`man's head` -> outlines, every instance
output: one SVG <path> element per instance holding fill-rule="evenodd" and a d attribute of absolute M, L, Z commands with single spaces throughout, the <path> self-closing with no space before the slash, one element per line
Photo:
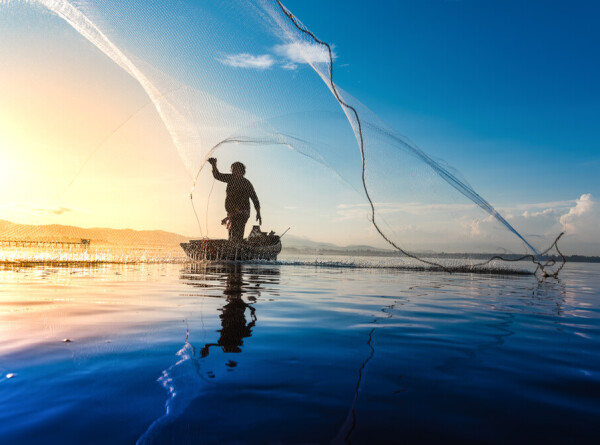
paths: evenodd
<path fill-rule="evenodd" d="M 244 176 L 246 171 L 246 169 L 243 163 L 239 162 L 234 162 L 231 166 L 231 170 L 232 174 L 237 175 Z"/>

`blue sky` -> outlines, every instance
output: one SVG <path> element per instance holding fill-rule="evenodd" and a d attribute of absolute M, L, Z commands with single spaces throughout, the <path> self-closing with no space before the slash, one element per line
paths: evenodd
<path fill-rule="evenodd" d="M 321 38 L 335 45 L 338 56 L 335 75 L 337 82 L 400 132 L 431 154 L 445 159 L 460 170 L 474 186 L 495 201 L 554 200 L 570 199 L 584 192 L 599 196 L 600 140 L 597 121 L 600 114 L 600 58 L 596 55 L 600 44 L 600 28 L 596 25 L 600 14 L 600 3 L 593 1 L 517 1 L 459 0 L 390 1 L 374 3 L 352 0 L 345 1 L 287 0 L 286 5 Z"/>
<path fill-rule="evenodd" d="M 313 149 L 350 181 L 358 193 L 331 182 L 332 172 L 288 155 L 277 147 L 237 151 L 235 146 L 216 152 L 225 165 L 238 158 L 249 163 L 249 173 L 265 199 L 263 215 L 274 227 L 295 224 L 296 234 L 345 244 L 382 242 L 369 226 L 360 184 L 358 149 L 340 107 L 304 57 L 320 63 L 315 48 L 298 49 L 275 22 L 263 21 L 243 2 L 113 2 L 100 0 L 77 4 L 92 22 L 81 21 L 76 10 L 70 22 L 25 2 L 0 2 L 0 54 L 10 69 L 0 73 L 0 124 L 5 151 L 0 150 L 7 183 L 16 179 L 10 164 L 43 158 L 63 167 L 68 178 L 92 152 L 93 158 L 67 196 L 72 202 L 52 205 L 74 209 L 32 221 L 151 228 L 191 233 L 197 227 L 187 199 L 190 183 L 172 149 L 177 148 L 192 176 L 212 145 L 257 115 L 275 129 L 307 138 L 306 150 Z M 598 228 L 600 147 L 596 120 L 600 113 L 599 63 L 594 51 L 599 47 L 600 35 L 596 24 L 600 9 L 597 2 L 442 0 L 362 2 L 356 1 L 288 0 L 283 3 L 317 36 L 335 46 L 334 82 L 394 129 L 432 156 L 457 169 L 476 191 L 497 207 L 520 232 L 551 238 L 568 226 L 574 249 L 600 253 Z M 476 247 L 494 234 L 488 219 L 469 216 L 463 202 L 447 195 L 448 184 L 436 184 L 431 171 L 424 175 L 403 153 L 369 147 L 371 174 L 380 185 L 378 206 L 401 241 L 412 240 L 417 250 L 427 241 L 448 242 L 447 249 L 465 249 L 464 236 Z M 138 210 L 130 204 L 137 198 L 90 197 L 89 192 L 111 188 L 115 192 L 153 187 L 144 197 L 160 195 L 162 200 Z M 216 187 L 210 206 L 198 197 L 213 228 L 218 226 L 223 191 Z M 48 184 L 47 193 L 64 187 L 62 176 L 47 178 L 37 175 L 35 181 Z M 121 153 L 120 172 L 140 172 L 130 176 L 111 177 L 114 153 Z M 123 53 L 117 55 L 89 25 L 95 23 Z M 451 232 L 441 208 L 454 215 L 463 235 Z M 151 207 L 161 208 L 181 195 L 171 219 Z M 204 176 L 196 194 L 212 194 L 211 176 Z M 0 208 L 39 208 L 38 204 L 0 203 Z M 53 132 L 40 130 L 51 118 L 57 121 Z M 34 199 L 40 188 L 29 188 L 22 199 Z M 257 1 L 267 12 L 275 3 Z M 87 208 L 90 202 L 104 203 L 93 211 Z M 265 126 L 250 130 L 264 136 Z M 423 226 L 437 218 L 427 234 Z M 105 187 L 92 186 L 99 176 Z M 119 212 L 105 211 L 116 203 Z M 22 102 L 24 93 L 36 100 Z M 306 184 L 306 176 L 319 177 Z"/>

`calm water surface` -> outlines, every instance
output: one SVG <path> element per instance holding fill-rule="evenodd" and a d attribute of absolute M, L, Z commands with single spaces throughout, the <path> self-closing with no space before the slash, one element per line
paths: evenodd
<path fill-rule="evenodd" d="M 533 276 L 470 275 L 343 267 L 319 267 L 294 263 L 266 265 L 110 265 L 95 267 L 45 267 L 0 269 L 0 442 L 4 444 L 47 443 L 407 443 L 449 440 L 464 442 L 595 443 L 600 412 L 600 264 L 568 264 L 560 279 L 540 282 Z"/>

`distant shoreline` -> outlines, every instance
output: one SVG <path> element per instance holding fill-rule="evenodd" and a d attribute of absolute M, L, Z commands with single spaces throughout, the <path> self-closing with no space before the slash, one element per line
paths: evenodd
<path fill-rule="evenodd" d="M 323 255 L 362 256 L 404 257 L 403 254 L 390 250 L 368 249 L 352 250 L 342 249 L 317 249 L 290 247 L 283 245 L 282 253 L 292 254 Z M 505 259 L 511 260 L 515 260 L 523 256 L 522 254 L 484 253 L 415 253 L 416 256 L 423 258 L 469 259 L 475 259 L 486 260 L 494 256 L 500 256 Z M 565 255 L 566 262 L 600 263 L 600 256 L 569 255 Z M 548 260 L 562 261 L 561 257 L 557 255 L 545 255 L 541 259 Z"/>
<path fill-rule="evenodd" d="M 55 224 L 38 226 L 34 225 L 20 224 L 0 219 L 0 241 L 10 242 L 15 240 L 36 241 L 48 243 L 53 242 L 69 242 L 73 244 L 78 244 L 85 239 L 92 248 L 159 251 L 164 250 L 180 251 L 179 244 L 195 238 L 161 230 L 142 230 L 99 228 L 85 228 Z M 332 243 L 318 242 L 289 235 L 282 241 L 284 254 L 362 256 L 403 257 L 399 252 L 393 250 L 376 248 L 368 245 L 360 245 L 338 246 Z M 520 258 L 523 254 L 501 253 L 452 253 L 414 252 L 420 258 L 471 259 L 487 260 L 494 256 L 501 256 L 505 259 L 512 260 Z M 570 255 L 565 255 L 567 262 L 600 263 L 600 256 Z M 543 256 L 543 260 L 563 261 L 561 257 L 557 255 Z M 0 253 L 3 248 L 0 244 Z"/>

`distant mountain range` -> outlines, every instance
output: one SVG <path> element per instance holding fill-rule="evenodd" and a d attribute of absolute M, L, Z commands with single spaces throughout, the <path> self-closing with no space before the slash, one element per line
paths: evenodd
<path fill-rule="evenodd" d="M 78 242 L 82 239 L 89 239 L 92 245 L 102 245 L 124 247 L 130 246 L 135 247 L 145 246 L 150 247 L 167 247 L 178 246 L 182 242 L 187 242 L 190 238 L 177 234 L 159 230 L 142 230 L 98 228 L 83 228 L 74 226 L 56 225 L 31 225 L 14 223 L 4 220 L 0 220 L 0 241 L 14 240 L 27 241 L 47 241 Z"/>
<path fill-rule="evenodd" d="M 331 243 L 313 241 L 309 239 L 286 234 L 282 240 L 283 249 L 286 250 L 310 251 L 345 252 L 349 251 L 356 252 L 390 253 L 394 253 L 394 251 L 387 249 L 381 249 L 366 245 L 353 245 L 341 246 Z"/>

